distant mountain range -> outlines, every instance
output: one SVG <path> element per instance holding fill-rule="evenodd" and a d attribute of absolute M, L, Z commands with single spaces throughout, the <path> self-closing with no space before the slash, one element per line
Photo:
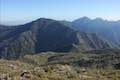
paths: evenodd
<path fill-rule="evenodd" d="M 77 19 L 71 22 L 67 21 L 62 21 L 63 24 L 64 22 L 64 24 L 69 26 L 74 29 L 79 31 L 83 31 L 89 33 L 94 33 L 98 35 L 100 37 L 108 40 L 108 41 L 113 43 L 117 45 L 118 46 L 120 46 L 120 21 L 112 21 L 104 20 L 100 18 L 93 19 L 93 20 L 87 17 L 83 17 L 78 19 Z"/>
<path fill-rule="evenodd" d="M 100 49 L 120 49 L 120 31 L 120 22 L 113 22 L 105 21 L 101 19 L 90 20 L 89 18 L 85 17 L 80 19 L 79 19 L 72 22 L 64 21 L 58 21 L 50 19 L 46 19 L 42 18 L 39 19 L 23 25 L 15 26 L 6 26 L 0 25 L 0 58 L 6 58 L 8 59 L 13 58 L 17 58 L 25 55 L 25 54 L 45 52 L 49 51 L 58 52 L 68 52 L 76 50 L 79 51 L 102 50 Z"/>

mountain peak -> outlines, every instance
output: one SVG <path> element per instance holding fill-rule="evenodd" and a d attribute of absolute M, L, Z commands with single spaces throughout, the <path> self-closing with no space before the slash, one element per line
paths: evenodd
<path fill-rule="evenodd" d="M 93 19 L 93 21 L 101 21 L 99 22 L 107 21 L 103 19 L 98 17 L 98 18 Z"/>
<path fill-rule="evenodd" d="M 80 18 L 73 21 L 73 22 L 78 23 L 83 22 L 87 22 L 91 20 L 91 19 L 85 16 L 85 17 Z"/>
<path fill-rule="evenodd" d="M 81 19 L 88 20 L 91 19 L 85 16 L 83 17 L 79 18 Z"/>
<path fill-rule="evenodd" d="M 35 21 L 46 21 L 51 20 L 53 19 L 43 18 L 39 18 Z"/>

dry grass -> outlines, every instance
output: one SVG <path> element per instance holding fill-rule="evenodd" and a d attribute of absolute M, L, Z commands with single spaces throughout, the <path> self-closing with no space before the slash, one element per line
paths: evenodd
<path fill-rule="evenodd" d="M 26 70 L 30 72 L 31 72 L 31 74 L 32 80 L 120 80 L 120 70 L 106 70 L 90 69 L 92 70 L 88 69 L 84 69 L 78 68 L 76 71 L 73 66 L 67 65 L 56 64 L 52 65 L 40 66 L 36 66 L 29 64 L 23 62 L 17 61 L 0 60 L 0 75 L 1 77 L 4 73 L 5 74 L 10 77 L 13 79 L 11 80 L 20 80 L 20 76 L 24 70 Z"/>

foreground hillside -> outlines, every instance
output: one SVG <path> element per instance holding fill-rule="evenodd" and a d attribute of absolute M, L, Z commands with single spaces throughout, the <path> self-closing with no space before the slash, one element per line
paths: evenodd
<path fill-rule="evenodd" d="M 0 60 L 0 65 L 1 63 L 0 70 L 0 79 L 3 80 L 22 80 L 22 78 L 29 78 L 24 80 L 119 80 L 120 78 L 120 70 L 115 70 L 109 69 L 111 70 L 95 69 L 88 69 L 80 68 L 76 70 L 73 66 L 68 65 L 58 64 L 43 66 L 35 66 L 25 63 L 18 61 L 14 61 Z M 24 74 L 26 75 L 23 75 Z"/>
<path fill-rule="evenodd" d="M 98 51 L 93 51 L 77 53 L 77 52 L 73 54 L 72 52 L 68 54 L 69 53 L 60 53 L 48 52 L 35 55 L 25 55 L 24 57 L 17 60 L 7 60 L 1 59 L 0 62 L 0 76 L 1 80 L 3 80 L 3 78 L 10 78 L 4 80 L 21 80 L 24 78 L 29 78 L 24 80 L 119 80 L 120 78 L 120 58 L 119 50 L 102 50 Z"/>

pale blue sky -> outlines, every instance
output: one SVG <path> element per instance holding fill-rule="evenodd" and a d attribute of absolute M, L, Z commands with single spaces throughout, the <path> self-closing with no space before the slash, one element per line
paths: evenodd
<path fill-rule="evenodd" d="M 111 20 L 120 20 L 120 0 L 0 0 L 0 22 L 3 23 L 8 23 L 8 24 L 13 22 L 16 23 L 21 23 L 34 20 L 38 18 L 44 17 L 46 18 L 50 18 L 60 20 L 71 20 L 69 21 L 85 16 L 87 16 L 91 18 L 102 17 L 100 18 Z"/>

